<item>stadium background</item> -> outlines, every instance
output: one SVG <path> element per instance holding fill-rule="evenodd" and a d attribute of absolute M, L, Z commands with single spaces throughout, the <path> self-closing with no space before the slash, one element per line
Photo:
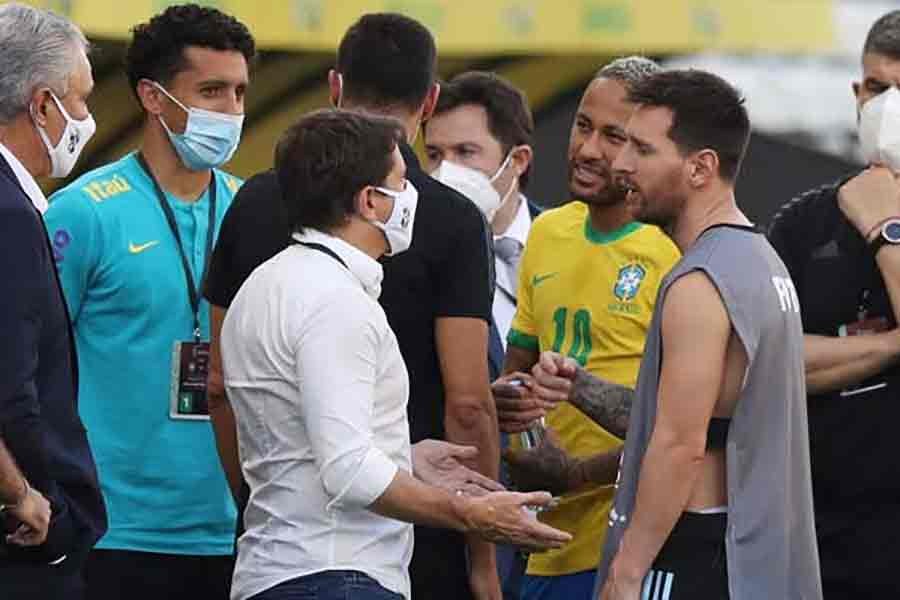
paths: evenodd
<path fill-rule="evenodd" d="M 545 207 L 565 200 L 566 147 L 570 123 L 583 88 L 598 68 L 613 56 L 638 52 L 658 59 L 701 52 L 808 55 L 826 53 L 835 46 L 834 17 L 835 3 L 831 0 L 239 0 L 206 0 L 198 3 L 214 6 L 241 19 L 256 37 L 261 53 L 253 71 L 242 144 L 226 169 L 244 178 L 271 166 L 273 146 L 281 132 L 303 112 L 328 105 L 327 73 L 333 64 L 335 49 L 345 29 L 364 12 L 398 11 L 424 22 L 437 38 L 442 79 L 470 69 L 494 70 L 526 91 L 536 119 L 536 162 L 529 197 Z M 163 0 L 37 0 L 28 3 L 65 14 L 81 26 L 94 44 L 92 58 L 96 87 L 90 103 L 99 127 L 72 177 L 115 159 L 136 147 L 142 118 L 121 66 L 130 28 L 173 3 Z M 790 140 L 756 133 L 738 187 L 738 198 L 747 213 L 763 225 L 777 206 L 797 192 L 829 180 L 853 167 L 844 159 L 792 144 Z M 65 181 L 47 181 L 45 191 L 50 192 Z"/>

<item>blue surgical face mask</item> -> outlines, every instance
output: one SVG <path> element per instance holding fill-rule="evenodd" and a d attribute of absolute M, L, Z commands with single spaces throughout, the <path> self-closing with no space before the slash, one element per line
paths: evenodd
<path fill-rule="evenodd" d="M 188 114 L 185 130 L 183 134 L 173 133 L 160 115 L 160 121 L 167 133 L 174 148 L 185 166 L 192 170 L 199 171 L 218 167 L 230 160 L 236 150 L 240 140 L 244 115 L 234 115 L 205 110 L 193 107 L 187 107 L 175 98 L 160 84 L 152 82 L 164 94 Z"/>

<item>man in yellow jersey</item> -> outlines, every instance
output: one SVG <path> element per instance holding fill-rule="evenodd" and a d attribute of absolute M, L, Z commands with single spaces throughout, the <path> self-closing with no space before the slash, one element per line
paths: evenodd
<path fill-rule="evenodd" d="M 634 388 L 658 286 L 679 255 L 675 246 L 659 229 L 633 221 L 624 190 L 613 180 L 611 165 L 626 138 L 624 127 L 634 107 L 625 100 L 630 87 L 661 68 L 647 58 L 620 58 L 601 69 L 585 91 L 572 126 L 569 150 L 569 188 L 575 201 L 541 214 L 532 227 L 521 263 L 517 309 L 508 338 L 504 375 L 494 386 L 502 429 L 509 433 L 522 432 L 544 409 L 529 410 L 525 391 L 534 383 L 525 373 L 535 366 L 542 351 L 555 351 L 571 357 L 592 374 L 606 381 Z M 605 534 L 614 487 L 591 482 L 613 480 L 625 427 L 608 432 L 567 402 L 546 413 L 546 426 L 553 431 L 550 442 L 526 453 L 514 449 L 506 455 L 518 487 L 541 486 L 563 496 L 558 506 L 539 515 L 543 521 L 574 534 L 574 540 L 561 549 L 530 556 L 521 600 L 588 600 L 592 592 L 599 553 Z M 525 380 L 518 392 L 507 384 L 513 377 Z M 513 435 L 513 447 L 520 441 Z"/>

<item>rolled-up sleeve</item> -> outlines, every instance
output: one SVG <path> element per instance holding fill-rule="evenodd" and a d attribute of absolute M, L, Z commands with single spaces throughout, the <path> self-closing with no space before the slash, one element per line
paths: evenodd
<path fill-rule="evenodd" d="M 343 289 L 340 295 L 336 295 L 304 317 L 295 344 L 297 377 L 300 393 L 299 408 L 316 460 L 323 486 L 331 499 L 327 508 L 366 508 L 385 492 L 396 474 L 398 467 L 374 442 L 373 419 L 379 361 L 386 322 L 379 318 L 380 308 L 362 292 L 349 294 Z"/>

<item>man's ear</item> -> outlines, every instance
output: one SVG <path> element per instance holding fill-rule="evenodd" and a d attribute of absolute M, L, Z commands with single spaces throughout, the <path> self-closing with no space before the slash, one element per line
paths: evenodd
<path fill-rule="evenodd" d="M 426 122 L 433 116 L 441 90 L 440 83 L 434 82 L 423 103 L 423 107 L 421 121 Z"/>
<path fill-rule="evenodd" d="M 37 89 L 32 95 L 29 107 L 32 116 L 36 123 L 42 128 L 46 128 L 48 121 L 48 107 L 53 101 L 50 90 L 47 87 L 42 89 Z"/>
<path fill-rule="evenodd" d="M 370 221 L 376 220 L 380 220 L 377 209 L 378 205 L 375 198 L 377 194 L 373 186 L 365 186 L 358 192 L 354 198 L 354 206 L 357 214 L 363 218 Z"/>
<path fill-rule="evenodd" d="M 522 145 L 513 148 L 510 159 L 519 176 L 526 172 L 531 164 L 533 159 L 533 150 L 531 146 L 527 145 Z"/>
<path fill-rule="evenodd" d="M 341 74 L 334 69 L 330 69 L 328 76 L 329 93 L 332 106 L 336 108 L 340 108 L 342 102 L 343 90 L 343 79 Z"/>
<path fill-rule="evenodd" d="M 710 149 L 705 149 L 697 153 L 695 157 L 688 161 L 688 167 L 690 170 L 688 174 L 688 180 L 691 187 L 698 188 L 706 186 L 715 178 L 719 176 L 720 166 L 720 162 L 718 154 L 714 151 Z"/>
<path fill-rule="evenodd" d="M 143 108 L 148 114 L 155 115 L 161 114 L 163 110 L 163 94 L 158 87 L 148 80 L 143 79 L 138 81 L 136 89 L 137 95 Z"/>

